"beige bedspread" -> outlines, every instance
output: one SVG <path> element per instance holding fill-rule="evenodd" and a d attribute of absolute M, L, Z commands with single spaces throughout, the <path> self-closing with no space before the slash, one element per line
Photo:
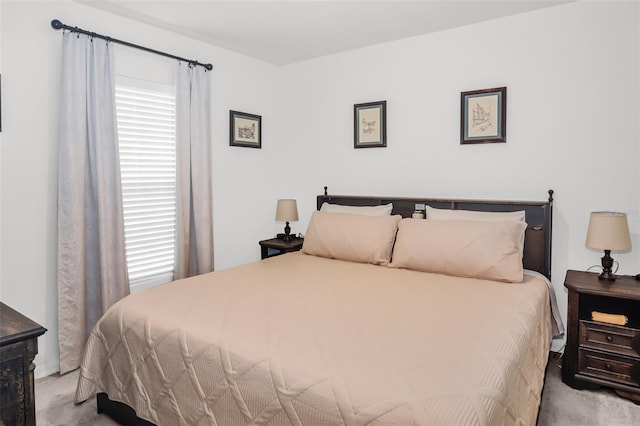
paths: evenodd
<path fill-rule="evenodd" d="M 506 284 L 326 259 L 297 252 L 156 287 L 127 297 L 112 307 L 98 323 L 88 341 L 75 399 L 81 402 L 99 391 L 134 408 L 139 416 L 160 425 L 281 425 L 535 425 L 551 335 L 548 287 L 543 280 L 527 275 L 523 284 Z"/>

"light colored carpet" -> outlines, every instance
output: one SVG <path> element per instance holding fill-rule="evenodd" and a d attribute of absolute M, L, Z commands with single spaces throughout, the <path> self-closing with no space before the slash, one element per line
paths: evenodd
<path fill-rule="evenodd" d="M 538 421 L 538 426 L 640 426 L 640 406 L 618 396 L 612 391 L 603 389 L 595 391 L 584 390 L 580 391 L 571 388 L 562 383 L 559 365 L 559 356 L 553 353 L 549 360 Z M 113 426 L 118 424 L 107 416 L 97 414 L 95 397 L 80 405 L 73 404 L 78 371 L 63 376 L 55 375 L 36 380 L 36 417 L 38 426 L 54 425 L 59 426 Z"/>
<path fill-rule="evenodd" d="M 118 424 L 106 415 L 97 413 L 96 396 L 79 405 L 74 404 L 75 392 L 79 371 L 77 370 L 62 376 L 56 374 L 36 380 L 35 385 L 36 407 L 36 425 L 41 426 L 49 425 L 54 426 L 117 426 Z"/>

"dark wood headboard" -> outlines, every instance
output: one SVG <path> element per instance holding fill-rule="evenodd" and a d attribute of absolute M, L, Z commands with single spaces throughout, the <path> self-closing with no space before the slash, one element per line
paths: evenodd
<path fill-rule="evenodd" d="M 504 212 L 524 210 L 527 227 L 525 234 L 525 240 L 523 260 L 524 268 L 539 272 L 551 280 L 551 252 L 552 218 L 553 190 L 548 190 L 548 201 L 507 201 L 485 200 L 442 199 L 420 198 L 392 197 L 329 195 L 325 186 L 324 195 L 317 195 L 317 205 L 318 211 L 324 202 L 342 205 L 365 206 L 381 205 L 392 203 L 393 207 L 392 213 L 409 218 L 416 209 L 416 204 L 428 205 L 434 208 L 497 212 Z"/>

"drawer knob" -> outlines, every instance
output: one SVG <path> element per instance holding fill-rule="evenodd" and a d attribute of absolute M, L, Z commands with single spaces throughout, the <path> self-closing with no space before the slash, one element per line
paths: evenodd
<path fill-rule="evenodd" d="M 612 342 L 613 339 L 611 335 L 606 335 L 606 338 L 607 342 Z"/>
<path fill-rule="evenodd" d="M 606 370 L 610 371 L 612 369 L 611 364 L 608 363 L 606 364 L 605 365 Z"/>

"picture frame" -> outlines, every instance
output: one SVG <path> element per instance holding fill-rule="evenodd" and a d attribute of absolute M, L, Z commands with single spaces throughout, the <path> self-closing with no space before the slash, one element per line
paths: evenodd
<path fill-rule="evenodd" d="M 387 130 L 386 119 L 386 100 L 373 102 L 363 103 L 354 105 L 354 148 L 386 147 L 387 143 L 386 130 Z"/>
<path fill-rule="evenodd" d="M 262 135 L 261 122 L 261 116 L 237 111 L 230 110 L 230 146 L 235 146 L 261 149 L 261 139 Z"/>
<path fill-rule="evenodd" d="M 506 142 L 506 129 L 507 87 L 498 87 L 489 89 L 461 92 L 461 117 L 460 144 L 469 144 L 502 143 Z"/>

